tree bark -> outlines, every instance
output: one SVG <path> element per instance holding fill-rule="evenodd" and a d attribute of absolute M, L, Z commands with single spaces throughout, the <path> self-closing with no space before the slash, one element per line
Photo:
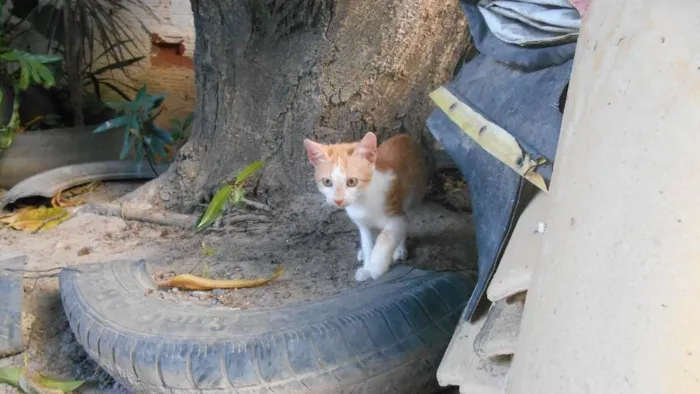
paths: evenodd
<path fill-rule="evenodd" d="M 359 139 L 365 132 L 372 131 L 382 140 L 402 131 L 427 142 L 424 122 L 432 107 L 427 94 L 451 77 L 460 57 L 467 49 L 466 21 L 456 0 L 192 0 L 196 32 L 195 66 L 197 90 L 197 105 L 191 138 L 179 152 L 175 162 L 167 172 L 137 192 L 137 198 L 162 200 L 168 208 L 184 209 L 206 199 L 212 189 L 233 178 L 238 171 L 253 161 L 262 160 L 266 163 L 258 190 L 266 194 L 272 203 L 293 194 L 308 191 L 312 188 L 312 175 L 302 144 L 304 138 L 335 142 Z"/>

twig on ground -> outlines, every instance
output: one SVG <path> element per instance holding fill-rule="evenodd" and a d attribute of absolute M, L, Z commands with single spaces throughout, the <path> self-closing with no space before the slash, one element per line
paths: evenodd
<path fill-rule="evenodd" d="M 225 225 L 230 225 L 243 222 L 270 222 L 270 219 L 266 216 L 250 214 L 242 214 L 240 215 L 235 215 L 227 216 L 224 221 Z"/>
<path fill-rule="evenodd" d="M 249 200 L 245 198 L 241 198 L 241 202 L 242 202 L 247 206 L 255 209 L 264 211 L 265 212 L 271 212 L 272 208 L 268 205 L 254 201 Z"/>
<path fill-rule="evenodd" d="M 106 216 L 115 216 L 127 220 L 134 220 L 156 224 L 186 228 L 192 228 L 196 222 L 197 217 L 192 215 L 188 215 L 164 211 L 147 204 L 125 203 L 118 204 L 110 203 L 90 203 L 79 209 L 75 214 L 80 214 L 89 213 Z"/>

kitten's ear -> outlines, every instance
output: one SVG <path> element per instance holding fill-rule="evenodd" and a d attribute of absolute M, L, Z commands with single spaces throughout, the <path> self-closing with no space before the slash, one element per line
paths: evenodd
<path fill-rule="evenodd" d="M 361 157 L 373 164 L 375 163 L 377 156 L 377 138 L 375 134 L 369 131 L 356 146 L 353 154 Z"/>
<path fill-rule="evenodd" d="M 316 165 L 322 161 L 329 159 L 323 145 L 315 142 L 305 138 L 304 142 L 304 146 L 305 146 L 308 158 L 312 165 Z"/>

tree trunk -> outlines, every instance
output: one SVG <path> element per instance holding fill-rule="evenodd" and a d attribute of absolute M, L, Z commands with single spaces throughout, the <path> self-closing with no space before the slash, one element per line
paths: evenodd
<path fill-rule="evenodd" d="M 467 47 L 466 21 L 456 0 L 375 0 L 371 1 L 337 0 L 192 0 L 197 40 L 195 54 L 197 106 L 192 135 L 167 173 L 137 191 L 137 198 L 160 199 L 167 207 L 185 210 L 209 196 L 212 189 L 233 178 L 238 171 L 253 161 L 262 160 L 266 163 L 258 189 L 273 202 L 311 189 L 313 176 L 303 148 L 304 137 L 333 142 L 359 139 L 366 131 L 373 131 L 383 140 L 394 134 L 406 131 L 422 142 L 427 140 L 424 122 L 432 107 L 427 94 L 451 77 L 459 59 Z"/>

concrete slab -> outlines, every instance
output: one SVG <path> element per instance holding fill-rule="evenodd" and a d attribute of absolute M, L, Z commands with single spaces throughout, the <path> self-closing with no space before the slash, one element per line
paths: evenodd
<path fill-rule="evenodd" d="M 487 296 L 490 301 L 495 302 L 528 289 L 533 269 L 540 257 L 540 251 L 542 243 L 542 236 L 546 231 L 547 200 L 547 195 L 539 191 L 530 202 L 518 219 L 509 242 L 487 291 Z"/>
<path fill-rule="evenodd" d="M 512 358 L 507 356 L 483 359 L 478 358 L 467 371 L 460 386 L 460 394 L 503 394 L 506 383 L 506 379 L 510 368 Z"/>
<path fill-rule="evenodd" d="M 486 314 L 483 314 L 479 319 L 472 323 L 466 322 L 461 318 L 458 326 L 455 330 L 452 338 L 442 359 L 437 371 L 437 379 L 440 386 L 457 386 L 461 384 L 466 371 L 470 368 L 471 364 L 475 362 L 477 358 L 474 348 L 474 340 L 486 321 Z"/>
<path fill-rule="evenodd" d="M 526 293 L 524 292 L 516 295 L 510 299 L 505 299 L 495 302 L 491 307 L 487 315 L 486 321 L 474 341 L 474 350 L 479 357 L 484 358 L 514 354 L 517 343 L 525 301 Z"/>

